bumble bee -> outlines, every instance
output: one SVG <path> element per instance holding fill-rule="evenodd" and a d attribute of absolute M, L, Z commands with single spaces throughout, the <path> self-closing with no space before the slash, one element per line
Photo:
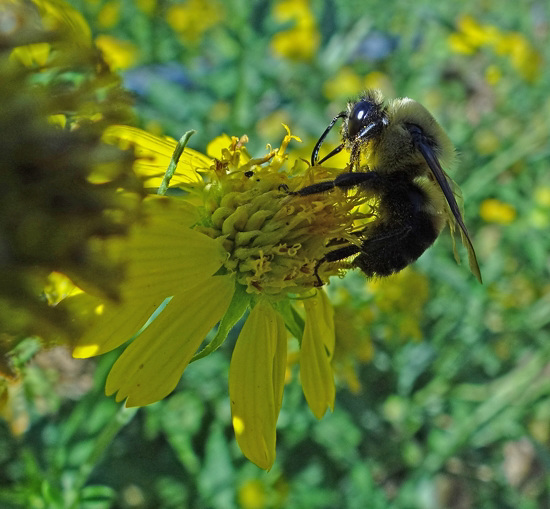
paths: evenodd
<path fill-rule="evenodd" d="M 448 221 L 452 234 L 457 225 L 468 253 L 470 269 L 481 283 L 481 276 L 474 249 L 455 197 L 461 192 L 443 170 L 440 161 L 447 168 L 454 159 L 454 149 L 447 135 L 428 111 L 416 101 L 408 98 L 396 99 L 385 104 L 379 90 L 366 91 L 357 101 L 348 103 L 347 108 L 335 117 L 320 137 L 313 150 L 311 160 L 312 167 L 322 163 L 345 148 L 350 152 L 350 171 L 338 175 L 334 180 L 320 182 L 295 191 L 293 195 L 304 196 L 325 192 L 335 188 L 345 191 L 357 187 L 360 193 L 368 193 L 377 199 L 376 217 L 357 233 L 359 243 L 349 243 L 326 254 L 316 265 L 315 274 L 319 286 L 324 284 L 317 273 L 321 263 L 339 261 L 355 255 L 352 265 L 362 270 L 368 277 L 387 276 L 401 270 L 419 258 L 424 251 L 433 244 Z M 339 118 L 343 119 L 341 144 L 318 162 L 318 154 L 326 136 Z M 367 165 L 360 165 L 363 157 Z"/>

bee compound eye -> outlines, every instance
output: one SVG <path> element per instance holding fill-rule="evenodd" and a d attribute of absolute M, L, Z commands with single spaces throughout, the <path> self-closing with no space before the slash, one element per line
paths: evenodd
<path fill-rule="evenodd" d="M 374 103 L 371 101 L 363 99 L 357 102 L 353 107 L 350 113 L 348 123 L 348 133 L 349 137 L 353 138 L 360 132 L 363 127 L 367 125 L 370 120 L 372 115 L 375 111 L 376 107 Z"/>

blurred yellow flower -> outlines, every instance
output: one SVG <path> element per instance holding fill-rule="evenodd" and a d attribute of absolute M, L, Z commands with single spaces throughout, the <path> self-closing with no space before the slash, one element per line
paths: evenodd
<path fill-rule="evenodd" d="M 168 23 L 172 28 L 185 42 L 197 43 L 204 33 L 224 19 L 225 15 L 225 9 L 224 4 L 216 0 L 188 0 L 182 3 L 178 3 L 170 6 L 166 13 L 166 19 Z"/>
<path fill-rule="evenodd" d="M 239 505 L 242 509 L 264 509 L 266 506 L 267 498 L 266 487 L 259 479 L 251 479 L 244 482 L 239 488 L 237 494 Z"/>
<path fill-rule="evenodd" d="M 529 217 L 531 223 L 538 229 L 547 229 L 550 224 L 550 188 L 545 186 L 537 188 L 534 193 L 534 200 L 535 206 L 531 211 Z"/>
<path fill-rule="evenodd" d="M 332 364 L 337 378 L 344 381 L 352 392 L 357 393 L 361 391 L 362 387 L 357 375 L 359 364 L 367 363 L 371 361 L 374 354 L 374 347 L 369 333 L 369 329 L 374 319 L 371 305 L 364 303 L 360 312 L 351 306 L 349 300 L 335 307 L 334 321 L 335 325 L 335 350 Z"/>
<path fill-rule="evenodd" d="M 294 25 L 290 28 L 282 31 L 275 34 L 271 42 L 271 48 L 276 55 L 294 60 L 309 60 L 315 55 L 320 43 L 320 35 L 318 31 L 315 19 L 308 0 L 278 0 L 275 4 L 273 13 L 276 20 L 282 23 L 294 22 Z"/>
<path fill-rule="evenodd" d="M 500 68 L 493 64 L 488 66 L 485 72 L 485 77 L 487 81 L 490 85 L 495 85 L 500 81 L 502 77 L 502 73 Z"/>
<path fill-rule="evenodd" d="M 138 48 L 131 42 L 121 40 L 111 35 L 102 34 L 95 38 L 95 44 L 101 51 L 105 60 L 112 71 L 124 70 L 134 66 L 138 60 L 139 54 Z"/>
<path fill-rule="evenodd" d="M 480 215 L 484 221 L 503 224 L 507 224 L 515 220 L 516 216 L 516 209 L 511 205 L 496 199 L 487 199 L 482 202 L 480 209 Z"/>
<path fill-rule="evenodd" d="M 329 79 L 323 84 L 323 93 L 326 98 L 330 100 L 337 100 L 343 98 L 348 99 L 361 93 L 365 88 L 359 75 L 349 66 L 343 66 Z"/>
<path fill-rule="evenodd" d="M 484 25 L 480 24 L 472 17 L 468 15 L 460 17 L 457 24 L 459 32 L 461 32 L 467 41 L 469 45 L 475 48 L 478 48 L 485 45 L 489 45 L 498 43 L 502 36 L 500 30 L 496 27 L 492 25 Z"/>
<path fill-rule="evenodd" d="M 136 4 L 140 10 L 142 10 L 145 14 L 150 15 L 154 12 L 157 6 L 158 0 L 136 0 Z"/>
<path fill-rule="evenodd" d="M 447 41 L 451 50 L 456 53 L 467 54 L 467 55 L 472 54 L 476 51 L 476 47 L 470 43 L 464 34 L 453 32 L 447 37 Z"/>
<path fill-rule="evenodd" d="M 542 206 L 546 207 L 550 207 L 550 187 L 539 187 L 534 191 L 534 196 L 536 203 Z"/>
<path fill-rule="evenodd" d="M 102 7 L 98 14 L 97 19 L 98 26 L 104 29 L 110 29 L 114 27 L 118 22 L 120 17 L 121 5 L 120 0 L 108 0 Z"/>
<path fill-rule="evenodd" d="M 508 57 L 512 65 L 525 80 L 532 81 L 539 76 L 542 63 L 542 56 L 521 33 L 512 31 L 508 32 L 501 31 L 498 27 L 488 24 L 484 25 L 479 23 L 469 15 L 460 17 L 457 23 L 457 31 L 452 33 L 448 37 L 448 43 L 452 51 L 465 54 L 472 54 L 479 49 L 485 47 L 490 47 L 498 54 Z M 497 82 L 500 76 L 493 68 L 487 75 L 489 83 L 493 84 Z"/>
<path fill-rule="evenodd" d="M 368 281 L 367 285 L 374 294 L 376 308 L 381 312 L 394 317 L 387 323 L 390 328 L 389 337 L 408 339 L 421 340 L 423 336 L 420 326 L 420 320 L 422 316 L 424 307 L 429 295 L 429 286 L 428 281 L 424 275 L 408 267 L 402 271 L 386 278 Z M 409 298 L 414 294 L 414 299 Z"/>
<path fill-rule="evenodd" d="M 288 112 L 282 109 L 278 109 L 265 116 L 256 123 L 256 133 L 263 139 L 267 140 L 277 138 L 280 134 L 280 126 L 288 123 L 290 119 L 290 116 Z"/>
<path fill-rule="evenodd" d="M 392 81 L 388 75 L 380 71 L 371 71 L 364 77 L 363 84 L 363 89 L 366 90 L 374 89 L 378 89 L 382 91 L 383 95 L 388 96 L 395 96 L 395 90 Z"/>
<path fill-rule="evenodd" d="M 477 151 L 480 155 L 487 155 L 491 154 L 495 152 L 499 149 L 500 145 L 500 139 L 493 129 L 479 129 L 475 134 L 474 141 L 475 147 Z"/>
<path fill-rule="evenodd" d="M 542 63 L 542 57 L 532 46 L 522 33 L 515 32 L 509 32 L 499 40 L 495 48 L 498 53 L 509 56 L 512 64 L 525 79 L 529 81 L 533 81 L 538 77 Z"/>

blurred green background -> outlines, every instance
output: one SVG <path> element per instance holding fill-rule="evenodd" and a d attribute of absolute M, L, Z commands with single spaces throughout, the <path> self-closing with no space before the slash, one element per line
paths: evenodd
<path fill-rule="evenodd" d="M 138 126 L 175 137 L 192 128 L 198 131 L 189 144 L 201 152 L 217 134 L 248 135 L 251 155 L 264 155 L 266 143 L 277 147 L 284 136 L 283 121 L 304 141 L 290 155 L 309 158 L 313 145 L 332 117 L 365 88 L 380 88 L 388 98 L 410 96 L 426 106 L 446 130 L 459 152 L 459 165 L 449 172 L 464 193 L 465 219 L 477 251 L 485 284 L 479 285 L 464 263 L 457 267 L 447 231 L 413 267 L 387 280 L 368 282 L 357 272 L 327 288 L 337 309 L 337 348 L 334 364 L 339 388 L 334 412 L 317 421 L 307 407 L 292 363 L 278 425 L 277 461 L 267 474 L 244 459 L 235 442 L 230 421 L 227 375 L 232 343 L 187 369 L 176 392 L 165 400 L 135 412 L 126 410 L 103 394 L 104 380 L 117 352 L 95 361 L 74 361 L 61 349 L 36 354 L 32 341 L 21 346 L 19 359 L 33 359 L 24 368 L 24 380 L 11 388 L 0 426 L 0 508 L 169 508 L 541 508 L 550 507 L 550 100 L 549 96 L 550 4 L 546 1 L 389 1 L 115 0 L 71 0 L 87 20 L 108 64 L 121 73 L 126 87 L 134 92 Z M 339 142 L 336 128 L 328 139 L 328 147 Z"/>

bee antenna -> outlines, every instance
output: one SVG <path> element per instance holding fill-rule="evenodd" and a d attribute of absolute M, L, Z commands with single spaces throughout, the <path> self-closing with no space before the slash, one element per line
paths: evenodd
<path fill-rule="evenodd" d="M 313 150 L 311 158 L 311 165 L 313 166 L 317 164 L 317 159 L 320 148 L 324 140 L 336 122 L 339 118 L 343 118 L 347 116 L 347 111 L 341 111 L 338 115 L 334 117 L 317 142 Z M 337 151 L 333 151 L 327 156 L 320 161 L 319 164 L 342 150 L 343 146 L 342 144 Z"/>
<path fill-rule="evenodd" d="M 334 149 L 328 154 L 319 161 L 318 160 L 317 164 L 321 164 L 325 161 L 332 157 L 341 151 L 344 147 L 344 143 L 342 143 Z"/>

